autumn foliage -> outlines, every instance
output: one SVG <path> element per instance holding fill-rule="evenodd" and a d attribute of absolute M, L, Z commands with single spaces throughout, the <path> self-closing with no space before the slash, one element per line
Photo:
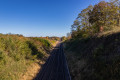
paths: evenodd
<path fill-rule="evenodd" d="M 113 0 L 109 2 L 103 1 L 102 1 L 95 5 L 91 5 L 89 6 L 85 9 L 83 9 L 74 22 L 72 26 L 72 32 L 71 30 L 72 36 L 72 38 L 77 38 L 75 37 L 79 38 L 78 37 L 80 38 L 87 37 L 94 35 L 94 34 L 109 30 L 115 27 L 120 25 L 120 12 L 119 1 L 117 0 Z"/>

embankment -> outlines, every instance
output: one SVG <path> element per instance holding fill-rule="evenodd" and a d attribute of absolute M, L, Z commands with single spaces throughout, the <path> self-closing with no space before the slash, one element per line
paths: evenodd
<path fill-rule="evenodd" d="M 116 32 L 118 33 L 110 33 L 102 34 L 88 38 L 82 39 L 70 40 L 66 41 L 64 45 L 65 45 L 65 52 L 67 57 L 68 63 L 70 69 L 71 77 L 72 75 L 72 80 L 119 80 L 120 78 L 120 32 Z"/>

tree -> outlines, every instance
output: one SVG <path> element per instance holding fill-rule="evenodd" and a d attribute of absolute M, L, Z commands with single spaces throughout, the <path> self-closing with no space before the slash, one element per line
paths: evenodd
<path fill-rule="evenodd" d="M 72 27 L 72 32 L 71 30 L 72 35 L 71 33 L 72 38 L 83 37 L 84 35 L 89 36 L 93 35 L 93 34 L 101 32 L 112 28 L 112 27 L 114 28 L 115 26 L 119 26 L 120 24 L 120 1 L 118 0 L 111 0 L 110 2 L 102 1 L 97 4 L 93 6 L 91 5 L 81 11 L 71 27 Z"/>
<path fill-rule="evenodd" d="M 101 2 L 95 5 L 92 11 L 89 12 L 89 17 L 90 15 L 89 20 L 89 22 L 93 25 L 97 26 L 95 27 L 94 27 L 97 32 L 99 32 L 101 27 L 103 27 L 105 25 L 106 21 L 107 17 L 106 19 L 107 15 L 106 17 L 107 13 L 106 10 L 107 6 L 107 2 L 103 1 L 101 1 Z"/>
<path fill-rule="evenodd" d="M 64 36 L 60 39 L 63 41 L 67 40 L 66 39 L 66 37 Z"/>
<path fill-rule="evenodd" d="M 78 16 L 74 22 L 74 24 L 72 26 L 72 35 L 71 36 L 75 38 L 76 37 L 80 37 L 83 35 L 80 35 L 84 32 L 88 32 L 89 34 L 88 30 L 89 32 L 91 28 L 90 27 L 89 19 L 89 15 L 88 15 L 90 10 L 92 10 L 93 6 L 91 5 L 89 6 L 85 9 L 81 11 L 82 12 L 78 14 Z"/>

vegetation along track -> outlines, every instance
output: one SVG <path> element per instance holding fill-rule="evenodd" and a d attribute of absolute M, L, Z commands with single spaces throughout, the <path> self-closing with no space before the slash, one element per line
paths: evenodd
<path fill-rule="evenodd" d="M 61 42 L 60 44 L 55 47 L 51 54 L 51 55 L 43 66 L 42 70 L 40 71 L 36 77 L 36 78 L 33 79 L 36 80 L 71 80 L 71 79 L 68 68 L 65 56 L 63 50 L 63 46 Z"/>

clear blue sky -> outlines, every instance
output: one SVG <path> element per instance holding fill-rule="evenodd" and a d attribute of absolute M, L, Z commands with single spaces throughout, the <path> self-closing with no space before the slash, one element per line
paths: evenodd
<path fill-rule="evenodd" d="M 88 5 L 97 3 L 100 0 L 0 0 L 0 33 L 6 34 L 7 33 L 22 34 L 25 36 L 62 36 L 66 35 L 66 33 L 70 32 L 71 24 L 72 26 L 73 22 L 82 9 L 86 8 Z"/>

